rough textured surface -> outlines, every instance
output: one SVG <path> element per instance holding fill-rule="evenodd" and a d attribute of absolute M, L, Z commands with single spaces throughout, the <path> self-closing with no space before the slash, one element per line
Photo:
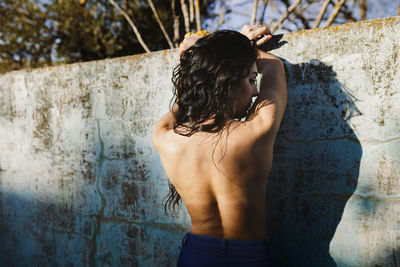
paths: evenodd
<path fill-rule="evenodd" d="M 183 208 L 177 218 L 165 217 L 161 203 L 168 190 L 167 178 L 151 142 L 151 130 L 158 118 L 167 111 L 172 90 L 171 75 L 177 59 L 175 50 L 142 55 L 28 71 L 11 72 L 0 76 L 0 266 L 175 266 L 183 233 L 190 228 L 190 218 Z M 390 18 L 283 35 L 279 48 L 271 52 L 284 59 L 288 78 L 288 106 L 276 144 L 273 169 L 268 184 L 267 208 L 273 249 L 283 266 L 400 266 L 400 87 L 399 60 L 400 18 Z"/>
<path fill-rule="evenodd" d="M 183 210 L 179 219 L 169 218 L 163 214 L 162 199 L 168 189 L 167 181 L 158 156 L 151 144 L 151 131 L 158 117 L 167 110 L 172 89 L 169 76 L 176 62 L 174 53 L 165 51 L 151 54 L 29 71 L 11 72 L 0 77 L 0 202 L 0 266 L 26 265 L 33 266 L 135 266 L 173 266 L 182 234 L 190 226 L 190 220 Z"/>
<path fill-rule="evenodd" d="M 400 69 L 399 65 L 400 21 L 399 17 L 337 26 L 320 30 L 299 32 L 284 36 L 282 40 L 287 43 L 273 53 L 285 59 L 288 76 L 288 106 L 277 141 L 273 168 L 268 186 L 267 206 L 270 217 L 269 225 L 276 250 L 285 266 L 364 266 L 400 266 L 400 128 Z"/>

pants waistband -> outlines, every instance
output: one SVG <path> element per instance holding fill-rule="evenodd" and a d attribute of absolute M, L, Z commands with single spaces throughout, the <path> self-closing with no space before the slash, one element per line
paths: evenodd
<path fill-rule="evenodd" d="M 182 246 L 186 246 L 202 250 L 212 251 L 219 254 L 224 255 L 251 256 L 264 255 L 271 256 L 271 248 L 269 243 L 267 239 L 257 240 L 249 240 L 227 239 L 222 239 L 218 238 L 199 235 L 187 232 L 182 240 Z"/>

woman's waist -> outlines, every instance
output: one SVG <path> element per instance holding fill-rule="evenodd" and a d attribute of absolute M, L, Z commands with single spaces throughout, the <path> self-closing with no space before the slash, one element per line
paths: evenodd
<path fill-rule="evenodd" d="M 240 256 L 248 256 L 267 255 L 271 253 L 271 248 L 268 239 L 242 239 L 220 238 L 215 237 L 196 234 L 191 232 L 187 232 L 184 237 L 182 241 L 182 245 L 195 249 L 218 253 L 222 251 L 228 254 Z"/>
<path fill-rule="evenodd" d="M 245 225 L 238 224 L 232 225 L 219 224 L 215 222 L 215 225 L 196 223 L 192 221 L 192 226 L 190 232 L 195 235 L 212 238 L 219 239 L 240 240 L 238 241 L 257 240 L 267 240 L 268 237 L 265 220 L 264 222 L 259 221 L 252 224 L 243 224 Z"/>

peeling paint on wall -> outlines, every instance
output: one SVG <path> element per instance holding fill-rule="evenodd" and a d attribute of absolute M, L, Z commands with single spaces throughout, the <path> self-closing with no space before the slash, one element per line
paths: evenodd
<path fill-rule="evenodd" d="M 151 131 L 158 118 L 167 111 L 172 94 L 171 72 L 177 63 L 177 50 L 168 50 L 155 53 L 33 70 L 16 71 L 0 75 L 0 192 L 0 266 L 36 265 L 113 266 L 175 266 L 181 239 L 190 226 L 190 218 L 184 208 L 177 218 L 164 216 L 162 201 L 168 190 L 167 179 L 157 154 L 151 143 Z M 399 64 L 400 18 L 396 17 L 286 34 L 281 40 L 281 46 L 271 52 L 284 60 L 288 79 L 288 106 L 276 143 L 273 167 L 267 189 L 268 226 L 274 251 L 283 266 L 398 266 L 400 262 L 400 113 Z"/>

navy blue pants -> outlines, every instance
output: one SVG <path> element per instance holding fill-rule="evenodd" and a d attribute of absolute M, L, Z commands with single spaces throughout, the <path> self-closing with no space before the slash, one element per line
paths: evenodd
<path fill-rule="evenodd" d="M 185 235 L 182 241 L 182 247 L 179 256 L 177 266 L 180 267 L 217 267 L 224 266 L 265 267 L 276 266 L 271 254 L 271 250 L 270 246 L 266 240 L 248 240 L 222 239 L 198 235 L 188 232 Z"/>

